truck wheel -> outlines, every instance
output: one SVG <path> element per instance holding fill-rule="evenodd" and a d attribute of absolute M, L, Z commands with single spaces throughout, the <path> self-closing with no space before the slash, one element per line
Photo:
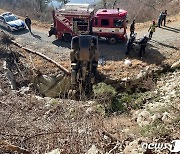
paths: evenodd
<path fill-rule="evenodd" d="M 71 42 L 72 36 L 69 34 L 64 34 L 63 39 L 65 42 Z"/>
<path fill-rule="evenodd" d="M 113 45 L 114 44 L 118 41 L 117 40 L 115 37 L 112 37 L 108 38 L 108 40 L 109 44 Z"/>

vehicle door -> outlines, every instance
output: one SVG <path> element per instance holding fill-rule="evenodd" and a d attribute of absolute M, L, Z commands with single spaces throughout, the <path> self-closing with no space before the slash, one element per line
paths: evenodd
<path fill-rule="evenodd" d="M 120 33 L 124 33 L 124 20 L 122 19 L 116 19 L 116 17 L 113 21 L 113 28 L 114 26 L 116 30 L 115 31 Z"/>

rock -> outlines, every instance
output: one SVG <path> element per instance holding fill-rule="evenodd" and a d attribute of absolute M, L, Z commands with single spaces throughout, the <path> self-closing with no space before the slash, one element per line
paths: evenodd
<path fill-rule="evenodd" d="M 133 111 L 132 114 L 132 119 L 133 121 L 137 121 L 138 114 L 142 111 L 140 110 L 136 110 L 138 111 Z"/>
<path fill-rule="evenodd" d="M 23 86 L 19 91 L 20 94 L 22 95 L 27 94 L 30 90 L 30 88 L 28 87 Z"/>
<path fill-rule="evenodd" d="M 132 62 L 128 59 L 125 59 L 124 64 L 130 66 L 132 66 Z"/>
<path fill-rule="evenodd" d="M 143 111 L 139 113 L 137 117 L 137 121 L 138 125 L 142 127 L 150 124 L 152 120 L 151 117 L 150 113 L 147 111 Z"/>
<path fill-rule="evenodd" d="M 180 68 L 180 58 L 178 61 L 172 64 L 171 69 L 173 69 Z"/>
<path fill-rule="evenodd" d="M 54 149 L 56 150 L 52 150 L 51 152 L 45 153 L 48 154 L 61 154 L 60 150 L 58 149 Z"/>
<path fill-rule="evenodd" d="M 167 124 L 172 123 L 173 118 L 170 113 L 166 112 L 164 112 L 162 117 L 162 121 Z"/>
<path fill-rule="evenodd" d="M 4 91 L 0 88 L 0 96 L 3 96 L 4 95 Z"/>
<path fill-rule="evenodd" d="M 168 104 L 164 103 L 164 99 L 163 102 L 160 102 L 150 103 L 145 106 L 145 108 L 149 110 L 150 111 L 157 112 L 163 108 L 167 107 L 167 105 Z"/>
<path fill-rule="evenodd" d="M 88 154 L 101 154 L 102 152 L 97 148 L 95 148 L 97 147 L 93 144 L 90 149 L 85 153 Z"/>
<path fill-rule="evenodd" d="M 13 73 L 7 68 L 6 72 L 6 76 L 8 79 L 10 83 L 11 87 L 11 89 L 17 89 L 16 81 Z"/>
<path fill-rule="evenodd" d="M 44 101 L 44 98 L 40 96 L 37 96 L 36 94 L 35 99 L 37 99 L 39 101 Z"/>
<path fill-rule="evenodd" d="M 89 107 L 89 109 L 88 107 L 86 111 L 85 111 L 87 115 L 91 115 L 91 114 L 95 113 L 95 111 L 93 107 Z"/>
<path fill-rule="evenodd" d="M 152 116 L 151 117 L 151 123 L 152 123 L 161 118 L 163 116 L 161 114 L 157 113 L 156 113 Z"/>
<path fill-rule="evenodd" d="M 96 102 L 94 101 L 87 101 L 87 104 L 90 106 L 94 105 Z"/>
<path fill-rule="evenodd" d="M 141 80 L 147 76 L 149 71 L 149 67 L 146 67 L 146 68 L 140 71 L 140 72 L 135 79 L 136 81 L 137 82 Z"/>
<path fill-rule="evenodd" d="M 140 143 L 139 145 L 139 141 L 137 140 L 134 141 L 129 143 L 130 144 L 126 146 L 123 152 L 123 154 L 142 154 L 147 150 L 142 149 Z"/>

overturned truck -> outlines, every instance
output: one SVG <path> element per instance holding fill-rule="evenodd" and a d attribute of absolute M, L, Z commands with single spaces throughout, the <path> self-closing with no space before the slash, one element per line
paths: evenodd
<path fill-rule="evenodd" d="M 89 95 L 92 90 L 92 85 L 95 83 L 97 75 L 97 69 L 99 57 L 99 53 L 97 49 L 98 43 L 98 38 L 90 35 L 79 35 L 81 36 L 73 37 L 71 44 L 71 46 L 73 50 L 70 54 L 71 62 L 71 78 L 72 90 L 81 94 Z"/>
<path fill-rule="evenodd" d="M 80 98 L 79 96 L 90 96 L 92 93 L 92 87 L 95 83 L 97 79 L 97 69 L 99 57 L 98 46 L 98 38 L 94 36 L 88 35 L 81 35 L 79 36 L 73 37 L 72 41 L 71 42 L 71 46 L 72 50 L 70 54 L 71 66 L 71 70 L 70 75 L 65 69 L 61 69 L 64 73 L 64 75 L 60 75 L 51 77 L 44 75 L 40 73 L 36 76 L 35 81 L 36 86 L 41 93 L 46 96 L 53 97 L 58 97 L 62 95 L 64 95 L 63 96 L 68 94 L 69 97 Z"/>

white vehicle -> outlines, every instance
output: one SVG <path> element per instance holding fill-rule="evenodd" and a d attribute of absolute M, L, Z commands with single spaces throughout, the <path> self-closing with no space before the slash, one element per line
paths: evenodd
<path fill-rule="evenodd" d="M 7 28 L 9 31 L 16 31 L 21 29 L 25 29 L 26 27 L 24 22 L 16 16 L 13 14 L 9 12 L 7 12 L 0 15 L 0 26 Z"/>

